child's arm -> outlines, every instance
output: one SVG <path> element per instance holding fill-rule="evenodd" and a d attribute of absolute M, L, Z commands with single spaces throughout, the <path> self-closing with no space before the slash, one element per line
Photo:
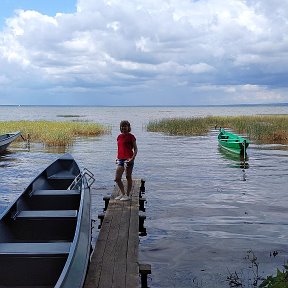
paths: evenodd
<path fill-rule="evenodd" d="M 133 161 L 135 158 L 137 154 L 138 150 L 137 144 L 136 141 L 137 140 L 133 141 L 133 155 L 131 159 L 129 159 L 129 161 Z"/>

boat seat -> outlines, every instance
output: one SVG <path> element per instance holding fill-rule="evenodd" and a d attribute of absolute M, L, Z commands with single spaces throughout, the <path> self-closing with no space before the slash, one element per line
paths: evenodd
<path fill-rule="evenodd" d="M 80 191 L 78 190 L 35 190 L 32 195 L 35 196 L 64 196 L 79 195 L 80 193 Z"/>
<path fill-rule="evenodd" d="M 37 210 L 25 211 L 25 210 L 20 212 L 16 215 L 16 219 L 31 219 L 38 218 L 36 219 L 59 218 L 77 218 L 77 210 Z"/>
<path fill-rule="evenodd" d="M 22 256 L 29 255 L 58 255 L 69 254 L 70 249 L 71 245 L 71 242 L 51 242 L 46 243 L 0 243 L 0 256 L 3 255 L 24 255 Z"/>
<path fill-rule="evenodd" d="M 28 210 L 34 211 L 35 210 L 78 210 L 80 205 L 81 197 L 81 190 L 71 190 L 59 189 L 55 190 L 47 189 L 40 189 L 31 192 L 29 200 L 25 208 L 26 212 Z"/>
<path fill-rule="evenodd" d="M 68 171 L 62 171 L 64 172 L 60 172 L 50 175 L 49 174 L 47 178 L 50 180 L 62 180 L 60 179 L 74 180 L 76 176 L 77 175 L 75 175 Z"/>

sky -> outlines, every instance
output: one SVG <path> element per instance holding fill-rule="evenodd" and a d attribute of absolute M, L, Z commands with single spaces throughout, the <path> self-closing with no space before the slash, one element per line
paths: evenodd
<path fill-rule="evenodd" d="M 282 0 L 132 0 L 51 0 L 47 1 L 31 0 L 1 0 L 0 13 L 0 105 L 109 105 L 113 106 L 160 105 L 223 105 L 246 104 L 288 103 L 288 0 Z"/>

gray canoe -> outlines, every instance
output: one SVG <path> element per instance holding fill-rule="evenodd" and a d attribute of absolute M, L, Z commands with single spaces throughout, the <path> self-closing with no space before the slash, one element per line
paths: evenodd
<path fill-rule="evenodd" d="M 81 172 L 77 163 L 70 154 L 64 154 L 38 175 L 15 201 L 9 205 L 0 218 L 0 287 L 62 287 L 71 288 L 83 286 L 84 281 L 89 261 L 91 246 L 91 222 L 90 209 L 91 205 L 90 194 L 91 178 L 95 179 L 86 172 Z"/>
<path fill-rule="evenodd" d="M 21 135 L 21 132 L 19 131 L 15 132 L 13 132 L 0 135 L 0 152 L 1 152 L 7 149 L 8 146 L 17 138 Z"/>

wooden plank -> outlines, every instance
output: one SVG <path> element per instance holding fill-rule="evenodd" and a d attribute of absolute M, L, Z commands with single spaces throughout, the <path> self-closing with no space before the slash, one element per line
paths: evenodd
<path fill-rule="evenodd" d="M 127 202 L 121 201 L 122 211 L 121 219 L 119 228 L 118 233 L 118 235 L 115 247 L 114 272 L 113 275 L 112 287 L 125 287 L 126 279 L 126 270 L 127 262 L 126 264 L 127 246 L 127 240 L 129 236 L 128 231 L 129 233 L 129 228 L 130 208 L 129 210 L 130 204 L 127 200 Z"/>
<path fill-rule="evenodd" d="M 132 288 L 139 287 L 139 272 L 138 257 L 139 235 L 139 193 L 141 180 L 133 180 L 132 197 L 130 201 L 119 201 L 113 200 L 119 191 L 117 187 L 114 189 L 100 230 L 93 255 L 89 267 L 84 287 L 87 288 L 102 288 L 123 287 Z"/>
<path fill-rule="evenodd" d="M 104 257 L 106 244 L 111 223 L 111 221 L 109 221 L 109 213 L 107 213 L 103 221 L 101 228 L 101 233 L 99 233 L 97 240 L 97 244 L 94 250 L 89 266 L 88 273 L 86 278 L 84 287 L 89 288 L 94 288 L 99 287 L 98 283 L 99 283 L 102 271 L 102 262 Z"/>
<path fill-rule="evenodd" d="M 138 287 L 139 276 L 138 259 L 139 237 L 139 192 L 141 181 L 140 183 L 140 179 L 138 183 L 133 183 L 134 186 L 133 189 L 136 193 L 133 193 L 132 197 L 131 210 L 130 224 L 129 231 L 130 237 L 128 237 L 127 261 L 127 280 L 126 287 L 129 288 Z"/>
<path fill-rule="evenodd" d="M 108 250 L 106 250 L 109 237 L 110 229 L 112 224 L 113 214 L 110 210 L 106 212 L 97 241 L 95 249 L 93 253 L 92 258 L 90 264 L 85 286 L 90 287 L 100 287 L 99 284 L 101 279 L 102 273 L 103 264 L 105 257 L 106 254 Z M 109 204 L 112 205 L 112 202 Z"/>
<path fill-rule="evenodd" d="M 113 211 L 110 210 L 108 205 L 108 214 L 110 211 L 111 217 L 111 223 L 109 232 L 105 248 L 105 256 L 102 260 L 101 275 L 100 281 L 98 287 L 112 287 L 114 271 L 115 267 L 115 261 L 116 247 L 120 226 L 122 214 L 122 208 L 123 204 L 121 203 L 116 203 L 119 205 L 113 205 Z M 97 247 L 97 243 L 96 241 L 96 245 Z M 113 203 L 109 204 L 110 205 Z"/>

